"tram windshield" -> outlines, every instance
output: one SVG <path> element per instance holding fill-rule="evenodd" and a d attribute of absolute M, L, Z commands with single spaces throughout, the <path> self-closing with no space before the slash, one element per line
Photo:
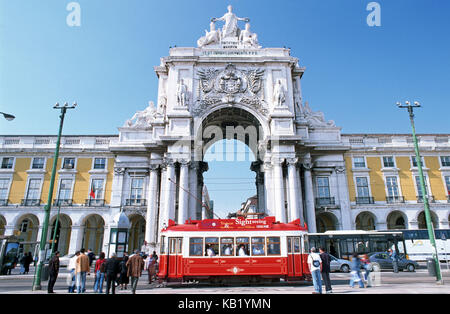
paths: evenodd
<path fill-rule="evenodd" d="M 327 231 L 329 232 L 322 233 L 308 234 L 310 247 L 323 247 L 332 255 L 338 258 L 345 259 L 350 259 L 353 253 L 362 254 L 367 254 L 377 252 L 386 252 L 390 249 L 395 249 L 400 254 L 406 254 L 403 235 L 401 232 L 388 232 L 366 231 L 345 232 L 339 231 Z"/>

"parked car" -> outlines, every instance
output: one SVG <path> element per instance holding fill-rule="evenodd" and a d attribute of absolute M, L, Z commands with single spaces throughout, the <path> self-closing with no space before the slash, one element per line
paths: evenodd
<path fill-rule="evenodd" d="M 350 263 L 348 260 L 340 259 L 337 258 L 332 255 L 330 255 L 331 257 L 330 270 L 333 271 L 338 271 L 342 272 L 347 273 L 350 271 Z"/>
<path fill-rule="evenodd" d="M 59 258 L 61 268 L 62 267 L 67 267 L 71 258 L 76 254 L 69 254 L 64 256 L 63 256 Z"/>
<path fill-rule="evenodd" d="M 385 269 L 393 269 L 393 262 L 389 255 L 389 253 L 385 252 L 377 252 L 369 254 L 369 259 L 372 264 L 374 271 L 379 271 Z M 419 266 L 417 262 L 412 260 L 406 259 L 403 254 L 399 254 L 398 267 L 399 270 L 405 270 L 410 272 L 414 272 Z"/>

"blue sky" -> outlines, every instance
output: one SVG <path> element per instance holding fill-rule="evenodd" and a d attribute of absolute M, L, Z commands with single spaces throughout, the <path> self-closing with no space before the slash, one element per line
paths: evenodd
<path fill-rule="evenodd" d="M 78 0 L 81 7 L 81 27 L 69 27 L 66 23 L 68 0 L 0 0 L 0 110 L 17 116 L 13 122 L 0 119 L 0 134 L 57 134 L 58 114 L 52 107 L 56 102 L 78 102 L 79 108 L 68 113 L 64 128 L 64 134 L 117 134 L 117 129 L 138 110 L 144 109 L 150 100 L 157 100 L 157 78 L 152 67 L 159 65 L 160 57 L 168 55 L 169 46 L 195 46 L 197 40 L 209 26 L 210 17 L 222 17 L 228 4 L 232 4 L 237 15 L 251 18 L 252 30 L 258 34 L 260 44 L 265 47 L 290 47 L 292 55 L 299 58 L 306 71 L 302 81 L 303 95 L 313 109 L 323 111 L 327 119 L 334 120 L 344 133 L 410 133 L 408 115 L 394 106 L 397 101 L 419 101 L 424 106 L 416 113 L 416 125 L 418 133 L 450 133 L 448 125 L 450 90 L 450 18 L 450 2 L 438 0 L 401 0 L 377 1 L 381 6 L 381 27 L 369 27 L 366 22 L 368 0 L 277 0 L 192 1 L 114 0 Z M 230 199 L 230 193 L 219 193 L 216 197 L 216 206 Z M 237 201 L 228 207 L 236 206 L 247 197 L 242 193 L 231 197 Z M 239 178 L 239 170 L 231 171 L 224 166 L 223 173 Z M 217 178 L 223 177 L 220 172 L 207 172 Z M 254 174 L 247 170 L 245 177 L 253 179 Z M 240 163 L 233 163 L 230 169 L 236 169 Z M 241 167 L 248 169 L 249 161 Z"/>

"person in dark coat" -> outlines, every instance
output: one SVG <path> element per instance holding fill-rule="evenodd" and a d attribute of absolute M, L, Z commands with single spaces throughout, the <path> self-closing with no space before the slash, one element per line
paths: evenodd
<path fill-rule="evenodd" d="M 115 294 L 115 285 L 117 278 L 117 276 L 120 271 L 119 261 L 116 257 L 116 253 L 112 252 L 110 258 L 106 260 L 105 264 L 106 286 L 106 294 L 109 294 L 111 288 L 113 294 Z"/>
<path fill-rule="evenodd" d="M 119 282 L 121 286 L 120 290 L 124 290 L 123 289 L 127 290 L 127 286 L 129 282 L 128 271 L 127 262 L 129 258 L 128 256 L 124 256 L 121 262 L 120 263 L 120 275 Z"/>
<path fill-rule="evenodd" d="M 319 248 L 320 256 L 320 257 L 322 261 L 322 271 L 321 269 L 322 279 L 325 286 L 326 293 L 332 293 L 332 289 L 330 277 L 330 272 L 331 256 L 326 252 L 324 248 Z"/>
<path fill-rule="evenodd" d="M 59 251 L 56 251 L 52 259 L 50 260 L 48 268 L 49 272 L 48 292 L 49 293 L 54 293 L 53 288 L 56 282 L 58 276 L 60 263 L 59 260 L 59 255 L 60 255 Z"/>
<path fill-rule="evenodd" d="M 29 273 L 29 269 L 30 265 L 33 261 L 32 253 L 30 252 L 28 252 L 28 253 L 25 260 L 24 259 L 24 264 L 25 274 L 28 274 Z"/>

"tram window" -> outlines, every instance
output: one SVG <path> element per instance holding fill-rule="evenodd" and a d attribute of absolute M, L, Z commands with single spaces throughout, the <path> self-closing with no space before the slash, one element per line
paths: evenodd
<path fill-rule="evenodd" d="M 237 237 L 236 239 L 237 255 L 240 256 L 249 256 L 249 238 L 247 237 Z"/>
<path fill-rule="evenodd" d="M 287 238 L 288 242 L 288 254 L 291 254 L 292 252 L 292 238 L 290 237 Z"/>
<path fill-rule="evenodd" d="M 213 237 L 208 237 L 210 238 L 205 238 L 205 256 L 214 256 L 218 255 L 219 251 L 219 238 Z"/>
<path fill-rule="evenodd" d="M 177 239 L 175 238 L 169 238 L 169 254 L 174 254 L 176 253 L 176 249 Z"/>
<path fill-rule="evenodd" d="M 221 255 L 224 256 L 231 256 L 235 255 L 233 253 L 234 238 L 221 238 Z"/>
<path fill-rule="evenodd" d="M 263 237 L 252 237 L 251 242 L 252 240 L 252 255 L 255 256 L 264 256 L 265 254 L 265 238 Z"/>
<path fill-rule="evenodd" d="M 190 256 L 202 256 L 203 250 L 203 238 L 190 238 L 189 252 Z"/>
<path fill-rule="evenodd" d="M 268 255 L 280 255 L 280 237 L 269 237 L 267 238 L 268 246 Z"/>
<path fill-rule="evenodd" d="M 300 237 L 294 237 L 294 253 L 300 253 Z"/>
<path fill-rule="evenodd" d="M 165 254 L 165 236 L 161 236 L 161 241 L 160 252 L 161 254 Z"/>

